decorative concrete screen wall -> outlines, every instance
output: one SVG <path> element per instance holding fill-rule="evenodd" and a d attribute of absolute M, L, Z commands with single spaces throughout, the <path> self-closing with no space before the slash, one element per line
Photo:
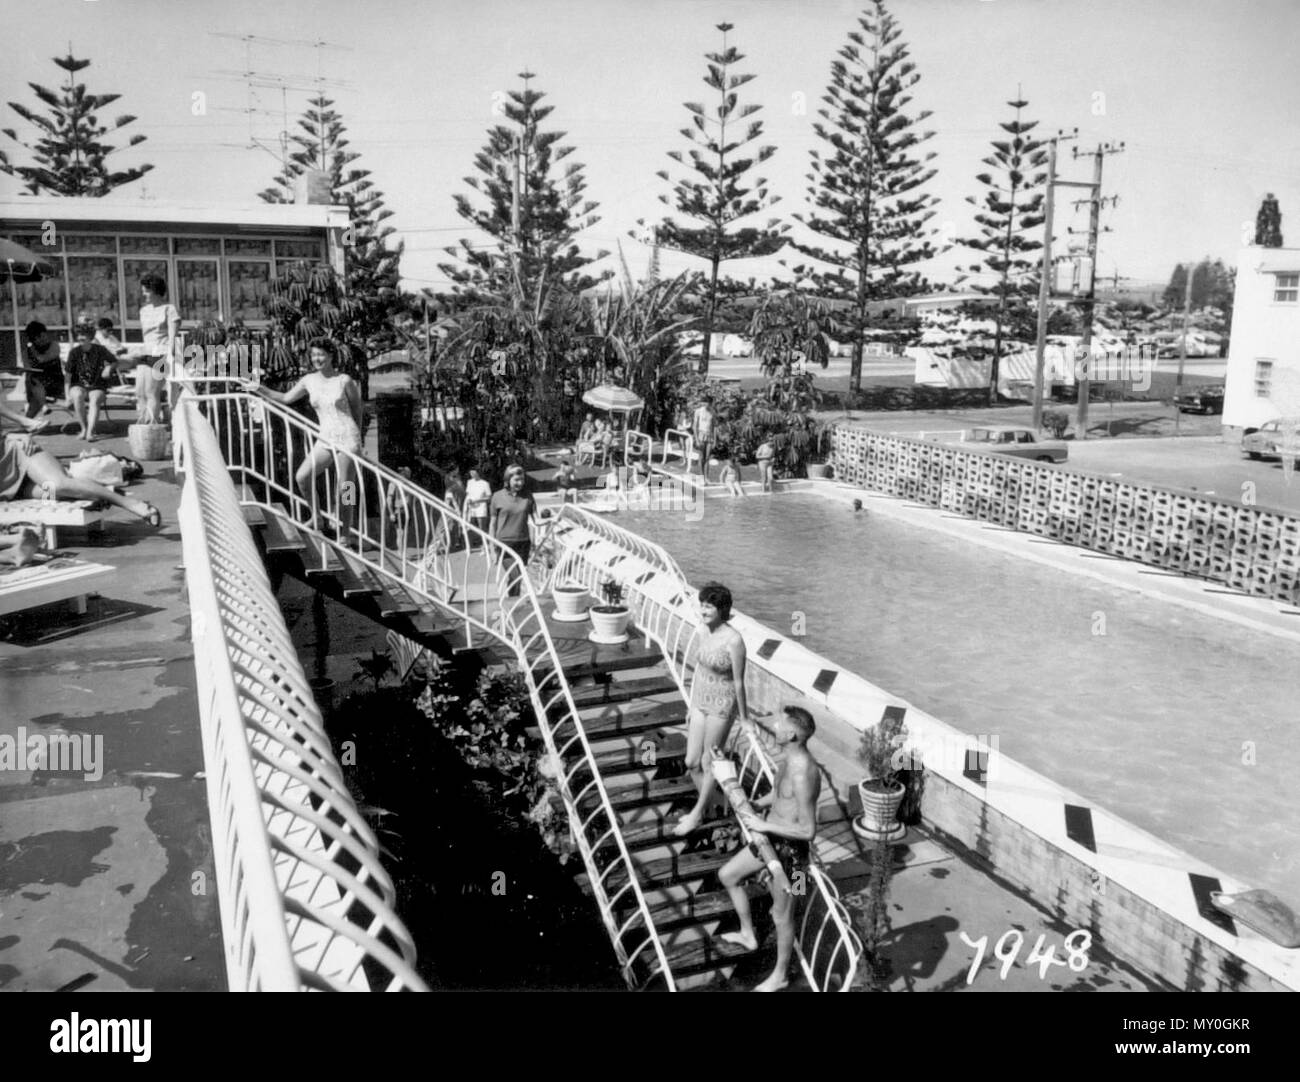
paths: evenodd
<path fill-rule="evenodd" d="M 1126 558 L 1218 581 L 1245 592 L 1300 604 L 1300 519 L 1277 511 L 1128 482 L 1003 455 L 837 426 L 834 433 L 834 471 L 839 480 L 1012 528 Z"/>

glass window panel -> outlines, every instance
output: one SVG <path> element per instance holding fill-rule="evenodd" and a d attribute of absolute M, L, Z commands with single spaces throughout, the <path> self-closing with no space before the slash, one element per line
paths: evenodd
<path fill-rule="evenodd" d="M 122 254 L 152 254 L 165 255 L 169 254 L 168 238 L 156 236 L 121 236 L 120 241 Z"/>
<path fill-rule="evenodd" d="M 185 321 L 221 318 L 218 265 L 217 260 L 177 260 L 176 266 L 177 280 L 177 298 L 173 301 Z"/>
<path fill-rule="evenodd" d="M 138 323 L 141 300 L 139 282 L 145 275 L 157 275 L 167 282 L 169 278 L 169 270 L 168 261 L 159 259 L 123 259 L 123 268 L 127 313 L 127 319 Z"/>
<path fill-rule="evenodd" d="M 220 240 L 216 238 L 194 237 L 177 237 L 174 241 L 176 255 L 220 255 Z"/>
<path fill-rule="evenodd" d="M 110 235 L 98 234 L 94 235 L 64 235 L 63 239 L 66 251 L 73 252 L 115 255 L 117 251 L 116 242 L 116 236 Z"/>
<path fill-rule="evenodd" d="M 111 318 L 115 326 L 120 326 L 118 263 L 115 257 L 86 257 L 70 256 L 68 260 L 68 285 L 73 319 L 78 320 L 83 316 L 93 322 L 103 317 Z"/>
<path fill-rule="evenodd" d="M 268 318 L 262 304 L 270 292 L 271 263 L 231 260 L 228 264 L 230 291 L 230 319 L 241 319 L 245 321 L 263 320 Z"/>
<path fill-rule="evenodd" d="M 15 284 L 18 312 L 18 323 L 21 327 L 31 320 L 40 321 L 50 328 L 67 327 L 66 282 L 60 277 L 34 282 Z M 55 261 L 56 269 L 62 270 L 62 259 L 58 257 Z"/>
<path fill-rule="evenodd" d="M 312 240 L 275 240 L 276 254 L 277 259 L 294 260 L 304 259 L 318 261 L 323 258 L 322 244 L 318 241 Z"/>
<path fill-rule="evenodd" d="M 225 242 L 227 256 L 242 255 L 256 255 L 268 257 L 272 255 L 272 242 L 268 239 L 236 238 L 227 238 Z"/>
<path fill-rule="evenodd" d="M 18 244 L 38 254 L 48 255 L 62 250 L 57 232 L 53 244 L 48 246 L 43 244 L 43 237 L 40 233 L 32 234 L 13 234 L 8 237 Z"/>

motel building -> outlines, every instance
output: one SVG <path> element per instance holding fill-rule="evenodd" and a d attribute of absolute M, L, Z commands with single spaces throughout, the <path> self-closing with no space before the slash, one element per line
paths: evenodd
<path fill-rule="evenodd" d="M 21 329 L 31 320 L 43 322 L 60 342 L 70 343 L 70 330 L 80 317 L 111 318 L 123 342 L 140 343 L 140 278 L 157 273 L 168 282 L 168 300 L 180 311 L 183 331 L 192 330 L 204 319 L 241 320 L 252 329 L 268 326 L 263 307 L 273 277 L 298 260 L 325 261 L 342 274 L 348 208 L 316 201 L 329 189 L 303 183 L 295 203 L 228 206 L 148 200 L 131 202 L 112 198 L 16 198 L 0 202 L 0 234 L 42 256 L 56 268 L 57 276 L 35 283 L 0 285 L 0 374 L 12 372 L 21 356 Z"/>
<path fill-rule="evenodd" d="M 1231 337 L 1226 369 L 1223 434 L 1239 439 L 1246 430 L 1257 428 L 1274 419 L 1300 418 L 1300 248 L 1267 248 L 1254 245 L 1244 248 L 1238 257 Z"/>

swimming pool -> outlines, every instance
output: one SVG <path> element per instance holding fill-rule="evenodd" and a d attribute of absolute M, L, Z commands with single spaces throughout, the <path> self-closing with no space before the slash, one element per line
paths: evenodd
<path fill-rule="evenodd" d="M 786 492 L 773 498 L 707 499 L 699 522 L 665 512 L 620 512 L 616 522 L 666 546 L 694 584 L 717 578 L 732 589 L 738 609 L 788 635 L 802 628 L 808 647 L 967 733 L 998 735 L 1000 751 L 1214 866 L 1300 904 L 1300 812 L 1294 795 L 1300 771 L 1300 645 L 1128 591 L 875 515 L 853 513 L 848 502 Z"/>

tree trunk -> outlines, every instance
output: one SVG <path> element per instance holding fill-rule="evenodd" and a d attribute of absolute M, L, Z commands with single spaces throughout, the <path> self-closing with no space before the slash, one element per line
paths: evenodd
<path fill-rule="evenodd" d="M 720 257 L 715 253 L 711 265 L 711 272 L 709 292 L 707 300 L 703 331 L 704 335 L 698 372 L 703 376 L 707 376 L 711 351 L 711 340 L 715 316 L 717 293 L 717 285 L 720 263 Z"/>

